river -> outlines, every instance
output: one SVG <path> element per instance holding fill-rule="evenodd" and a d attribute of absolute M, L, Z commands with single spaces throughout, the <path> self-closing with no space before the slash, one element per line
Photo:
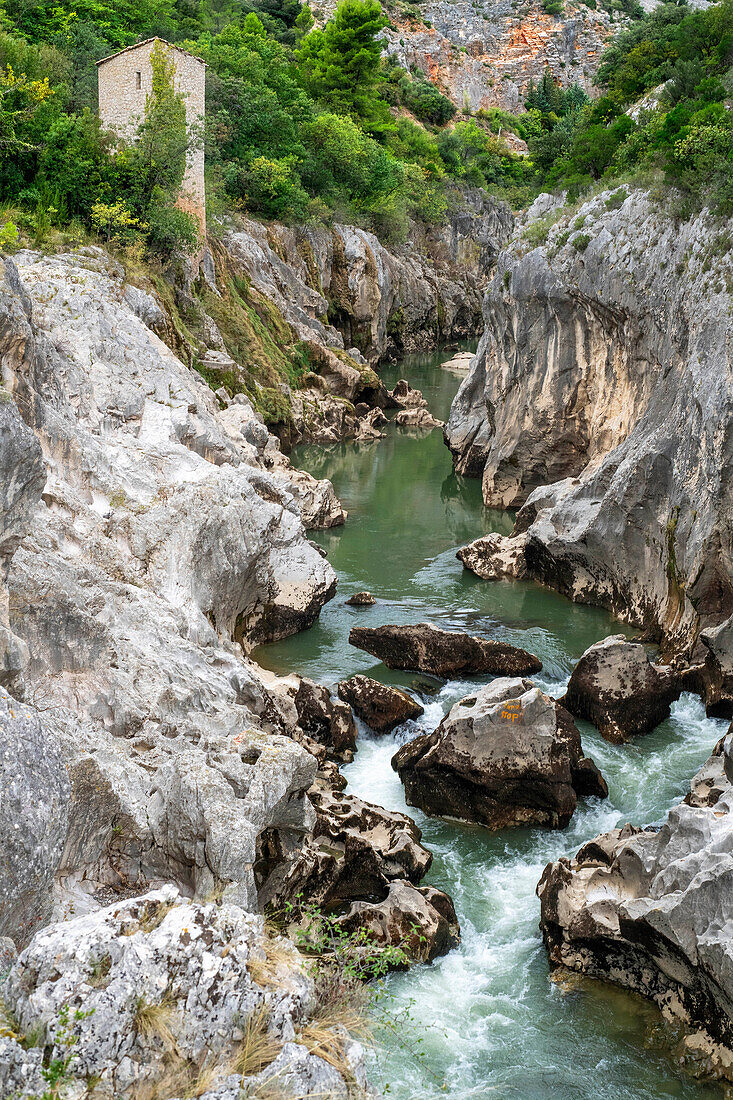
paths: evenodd
<path fill-rule="evenodd" d="M 566 831 L 515 829 L 494 833 L 431 819 L 409 806 L 389 761 L 400 743 L 435 726 L 454 702 L 471 691 L 476 680 L 443 684 L 428 677 L 393 672 L 347 643 L 351 626 L 428 621 L 505 640 L 537 653 L 544 665 L 535 681 L 552 695 L 562 692 L 574 662 L 589 645 L 611 633 L 633 633 L 599 609 L 576 605 L 537 585 L 519 582 L 484 582 L 464 570 L 455 557 L 456 548 L 488 531 L 511 531 L 512 517 L 483 508 L 480 481 L 456 478 L 439 430 L 417 436 L 388 426 L 386 438 L 371 444 L 297 448 L 292 461 L 319 477 L 329 477 L 350 516 L 345 527 L 314 534 L 339 575 L 339 591 L 311 630 L 255 652 L 257 662 L 279 673 L 294 671 L 330 685 L 359 671 L 414 691 L 425 707 L 424 718 L 380 739 L 362 728 L 356 761 L 343 769 L 352 791 L 366 800 L 411 814 L 423 831 L 423 841 L 435 856 L 428 880 L 451 894 L 462 928 L 461 946 L 433 964 L 390 976 L 388 1012 L 399 1021 L 409 1012 L 409 1022 L 398 1027 L 406 1042 L 387 1040 L 375 1050 L 372 1079 L 398 1100 L 493 1098 L 497 1100 L 657 1100 L 668 1097 L 721 1100 L 723 1089 L 694 1081 L 675 1060 L 669 1032 L 653 1007 L 639 997 L 581 978 L 565 987 L 551 981 L 538 927 L 539 905 L 534 889 L 547 861 L 575 851 L 586 839 L 625 822 L 654 823 L 689 789 L 689 781 L 728 723 L 707 718 L 697 697 L 683 695 L 666 723 L 627 746 L 611 746 L 589 724 L 579 722 L 585 751 L 594 758 L 610 786 L 609 800 L 584 799 Z M 387 386 L 404 376 L 423 392 L 433 413 L 444 420 L 461 378 L 442 368 L 446 353 L 409 358 L 381 372 Z M 377 596 L 377 605 L 364 609 L 346 607 L 346 597 L 365 588 Z"/>

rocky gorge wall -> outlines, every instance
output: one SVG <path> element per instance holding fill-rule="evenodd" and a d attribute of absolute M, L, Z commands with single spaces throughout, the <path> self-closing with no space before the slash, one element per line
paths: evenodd
<path fill-rule="evenodd" d="M 123 268 L 100 248 L 84 248 L 68 254 L 21 253 L 3 260 L 0 275 L 0 827 L 0 1095 L 26 1100 L 41 1093 L 50 1056 L 76 1097 L 103 1100 L 199 1095 L 218 1100 L 261 1095 L 273 1077 L 283 1097 L 361 1097 L 366 1089 L 360 1048 L 328 1015 L 292 944 L 277 939 L 254 914 L 268 905 L 299 905 L 298 898 L 337 913 L 350 933 L 371 928 L 377 945 L 400 947 L 396 959 L 428 961 L 457 943 L 458 925 L 449 896 L 421 882 L 432 860 L 413 821 L 344 793 L 338 764 L 353 757 L 357 729 L 349 706 L 309 679 L 268 675 L 247 656 L 252 646 L 308 627 L 336 591 L 336 576 L 307 529 L 343 523 L 345 515 L 331 485 L 292 468 L 246 393 L 213 389 L 199 363 L 178 357 L 164 341 L 180 322 L 169 297 L 129 283 Z M 60 950 L 67 958 L 63 988 L 54 986 Z M 203 1047 L 199 1036 L 217 1019 L 217 1034 Z M 250 1042 L 267 1057 L 250 1058 Z M 212 344 L 218 329 L 207 315 Z"/>
<path fill-rule="evenodd" d="M 681 224 L 645 192 L 619 189 L 598 195 L 571 212 L 557 210 L 544 220 L 545 242 L 533 248 L 520 229 L 501 256 L 484 302 L 486 329 L 471 369 L 454 402 L 445 435 L 459 473 L 482 477 L 484 501 L 491 507 L 519 508 L 512 536 L 486 536 L 460 552 L 464 563 L 482 576 L 531 576 L 580 601 L 599 604 L 641 627 L 667 651 L 692 651 L 700 628 L 725 621 L 733 609 L 732 487 L 733 445 L 730 416 L 733 400 L 730 311 L 733 276 L 729 247 L 730 227 L 705 212 Z"/>
<path fill-rule="evenodd" d="M 605 44 L 616 28 L 612 16 L 600 7 L 591 7 L 581 2 L 566 2 L 559 14 L 548 14 L 541 3 L 530 0 L 472 0 L 429 0 L 418 7 L 405 5 L 392 12 L 391 26 L 384 32 L 385 54 L 395 57 L 403 69 L 419 68 L 460 110 L 496 107 L 512 111 L 521 107 L 531 79 L 537 84 L 547 67 L 562 88 L 577 83 L 590 95 L 598 94 L 592 82 Z M 327 18 L 335 10 L 336 0 L 314 5 L 314 13 L 319 20 Z"/>

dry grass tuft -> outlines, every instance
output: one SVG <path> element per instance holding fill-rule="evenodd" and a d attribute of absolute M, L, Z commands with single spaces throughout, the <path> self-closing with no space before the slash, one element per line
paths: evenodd
<path fill-rule="evenodd" d="M 349 1082 L 352 1078 L 352 1070 L 345 1053 L 345 1044 L 348 1039 L 357 1039 L 363 1043 L 371 1040 L 372 1035 L 367 1016 L 358 1008 L 347 1004 L 342 1007 L 335 1007 L 318 1018 L 311 1020 L 299 1033 L 295 1041 L 302 1043 L 312 1054 L 316 1055 L 332 1066 Z"/>
<path fill-rule="evenodd" d="M 266 934 L 262 946 L 264 954 L 263 958 L 251 955 L 247 960 L 247 969 L 254 982 L 264 988 L 273 988 L 280 987 L 285 984 L 286 976 L 283 972 L 302 967 L 300 957 L 293 950 L 292 943 L 283 937 Z"/>
<path fill-rule="evenodd" d="M 176 1013 L 175 1001 L 169 994 L 165 994 L 161 1001 L 157 1003 L 150 1003 L 143 997 L 139 998 L 136 1006 L 134 1018 L 134 1029 L 144 1038 L 156 1037 L 160 1039 L 166 1051 L 173 1053 L 177 1051 L 177 1042 L 172 1027 Z"/>
<path fill-rule="evenodd" d="M 259 1073 L 274 1061 L 281 1052 L 282 1042 L 271 1035 L 268 1030 L 269 1015 L 265 1006 L 251 1015 L 244 1029 L 244 1037 L 231 1064 L 231 1071 L 247 1076 L 253 1076 Z"/>

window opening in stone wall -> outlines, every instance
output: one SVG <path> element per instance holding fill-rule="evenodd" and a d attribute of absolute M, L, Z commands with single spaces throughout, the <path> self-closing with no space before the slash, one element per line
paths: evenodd
<path fill-rule="evenodd" d="M 136 71 L 135 75 L 136 83 L 136 89 L 141 89 L 141 71 Z"/>

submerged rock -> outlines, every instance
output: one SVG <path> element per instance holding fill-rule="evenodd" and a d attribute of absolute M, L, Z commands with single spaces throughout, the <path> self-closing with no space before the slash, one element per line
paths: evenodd
<path fill-rule="evenodd" d="M 523 675 L 539 671 L 543 667 L 536 656 L 510 644 L 481 638 L 458 632 L 450 632 L 435 627 L 427 622 L 412 626 L 388 625 L 374 628 L 353 627 L 349 635 L 349 643 L 375 656 L 391 669 L 421 671 L 445 678 L 455 678 L 464 675 L 491 673 L 499 675 Z"/>
<path fill-rule="evenodd" d="M 358 716 L 374 731 L 380 733 L 387 733 L 407 720 L 416 718 L 424 713 L 424 708 L 407 693 L 396 688 L 381 683 L 364 675 L 356 675 L 345 681 L 341 681 L 338 686 L 338 695 L 350 705 Z"/>
<path fill-rule="evenodd" d="M 376 600 L 370 592 L 365 591 L 356 593 L 344 601 L 346 605 L 356 607 L 362 607 L 373 606 L 376 602 Z"/>
<path fill-rule="evenodd" d="M 566 693 L 560 701 L 574 716 L 592 722 L 607 740 L 620 743 L 633 735 L 651 731 L 670 715 L 670 704 L 680 697 L 683 685 L 680 675 L 672 669 L 651 663 L 644 645 L 630 642 L 622 635 L 615 635 L 595 644 L 585 651 L 572 672 Z"/>
<path fill-rule="evenodd" d="M 661 827 L 638 828 L 626 824 L 585 844 L 573 859 L 563 858 L 547 866 L 537 889 L 541 902 L 541 925 L 550 963 L 621 985 L 653 1000 L 667 1017 L 682 1021 L 692 1033 L 689 1053 L 704 1063 L 704 1068 L 730 1076 L 733 1069 L 733 941 L 729 932 L 733 923 L 733 736 L 729 733 L 694 779 L 690 796 L 671 810 Z"/>
<path fill-rule="evenodd" d="M 292 943 L 266 935 L 261 918 L 232 905 L 192 904 L 170 887 L 164 888 L 39 932 L 14 965 L 3 988 L 3 997 L 23 1033 L 40 1035 L 51 1059 L 67 1059 L 74 1095 L 86 1096 L 89 1079 L 95 1079 L 93 1094 L 129 1100 L 145 1095 L 205 1095 L 207 1079 L 212 1096 L 222 1096 L 215 1086 L 232 1086 L 232 1096 L 261 1094 L 272 1083 L 272 1068 L 263 1072 L 262 1065 L 279 1061 L 278 1094 L 287 1100 L 332 1096 L 347 1100 L 354 1085 L 359 1096 L 365 1085 L 362 1049 L 325 1028 L 333 1051 L 340 1053 L 344 1074 L 309 1049 L 308 1030 L 316 1005 L 314 985 Z M 42 1092 L 41 1050 L 26 1050 L 12 1038 L 0 1041 L 0 1093 L 9 1097 L 20 1083 Z M 307 1060 L 309 1073 L 295 1072 Z"/>
<path fill-rule="evenodd" d="M 407 743 L 393 756 L 392 764 L 405 786 L 406 801 L 427 813 L 476 823 L 494 829 L 517 825 L 566 827 L 581 795 L 607 796 L 607 785 L 593 762 L 584 756 L 579 733 L 567 711 L 528 680 L 501 678 L 455 704 L 434 732 Z"/>

